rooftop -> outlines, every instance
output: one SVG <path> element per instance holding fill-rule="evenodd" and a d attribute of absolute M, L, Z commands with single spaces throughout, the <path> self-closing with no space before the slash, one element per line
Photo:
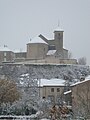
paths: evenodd
<path fill-rule="evenodd" d="M 85 80 L 77 82 L 71 85 L 72 87 L 79 84 L 83 83 L 90 80 L 90 75 L 88 75 L 85 79 Z"/>
<path fill-rule="evenodd" d="M 72 92 L 71 90 L 64 92 L 64 95 L 68 94 Z"/>
<path fill-rule="evenodd" d="M 54 28 L 54 32 L 57 31 L 64 31 L 62 28 L 58 27 L 55 29 Z"/>
<path fill-rule="evenodd" d="M 57 50 L 49 50 L 47 53 L 47 55 L 54 55 L 56 51 Z"/>
<path fill-rule="evenodd" d="M 40 43 L 49 44 L 47 43 L 38 36 L 36 37 L 29 41 L 31 42 L 28 43 Z"/>
<path fill-rule="evenodd" d="M 11 50 L 6 46 L 0 46 L 0 51 L 13 51 Z"/>
<path fill-rule="evenodd" d="M 41 87 L 46 86 L 65 86 L 65 80 L 61 79 L 57 79 L 53 78 L 54 79 L 41 79 L 39 80 L 39 84 Z"/>

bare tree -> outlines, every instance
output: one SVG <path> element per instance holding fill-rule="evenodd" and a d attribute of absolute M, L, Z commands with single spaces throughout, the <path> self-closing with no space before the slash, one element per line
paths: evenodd
<path fill-rule="evenodd" d="M 8 80 L 0 80 L 0 104 L 5 103 L 12 103 L 17 100 L 19 99 L 19 92 L 18 92 L 16 84 L 12 81 Z"/>
<path fill-rule="evenodd" d="M 86 65 L 86 57 L 82 57 L 78 59 L 78 64 L 82 65 Z"/>
<path fill-rule="evenodd" d="M 68 53 L 68 59 L 71 59 L 72 57 L 72 52 L 70 50 Z"/>

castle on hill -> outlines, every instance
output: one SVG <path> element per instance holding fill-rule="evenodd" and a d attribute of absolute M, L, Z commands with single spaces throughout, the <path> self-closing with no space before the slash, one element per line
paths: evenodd
<path fill-rule="evenodd" d="M 13 62 L 11 61 L 17 62 L 21 62 L 42 63 L 55 63 L 60 64 L 58 63 L 72 64 L 76 64 L 77 62 L 77 60 L 75 59 L 69 59 L 68 56 L 68 50 L 63 47 L 63 33 L 64 31 L 58 28 L 54 30 L 54 38 L 50 40 L 45 37 L 42 35 L 41 34 L 37 36 L 31 40 L 30 41 L 27 45 L 27 49 L 26 52 L 14 52 L 8 49 L 4 46 L 4 49 L 0 49 L 0 62 Z"/>

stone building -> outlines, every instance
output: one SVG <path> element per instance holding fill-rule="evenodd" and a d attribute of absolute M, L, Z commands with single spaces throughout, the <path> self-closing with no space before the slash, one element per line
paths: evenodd
<path fill-rule="evenodd" d="M 67 104 L 69 103 L 70 106 L 71 104 L 73 112 L 75 116 L 83 116 L 84 118 L 88 118 L 89 117 L 90 119 L 90 76 L 86 77 L 85 79 L 81 79 L 80 81 L 75 83 L 70 86 L 70 88 L 71 90 L 64 92 L 64 98 Z"/>
<path fill-rule="evenodd" d="M 57 57 L 61 59 L 68 59 L 68 50 L 63 48 L 63 33 L 64 31 L 59 28 L 58 28 L 54 30 L 54 39 L 50 40 L 47 39 L 42 35 L 40 33 L 39 37 L 40 37 L 47 42 L 49 46 L 48 45 L 49 49 L 48 47 L 48 52 L 52 50 L 56 50 L 54 54 L 53 53 L 54 57 Z"/>
<path fill-rule="evenodd" d="M 0 62 L 13 62 L 14 60 L 14 51 L 13 53 L 10 49 L 9 50 L 7 46 L 3 46 L 5 47 L 0 47 Z"/>
<path fill-rule="evenodd" d="M 48 39 L 44 37 L 44 36 L 40 34 L 40 35 L 36 37 L 31 40 L 30 41 L 27 45 L 27 49 L 26 52 L 18 51 L 20 52 L 15 52 L 8 50 L 4 51 L 6 50 L 0 50 L 0 61 L 3 62 L 3 61 L 6 62 L 13 62 L 11 61 L 18 62 L 24 62 L 24 64 L 27 63 L 40 63 L 57 64 L 77 64 L 77 60 L 76 59 L 72 59 L 68 58 L 68 50 L 63 47 L 63 33 L 64 31 L 58 28 L 55 30 L 54 31 L 54 38 L 52 39 Z M 8 47 L 4 47 L 4 49 L 6 48 Z"/>
<path fill-rule="evenodd" d="M 72 93 L 72 107 L 74 114 L 81 115 L 85 117 L 88 117 L 89 116 L 90 118 L 89 114 L 90 116 L 90 76 L 89 79 L 86 79 L 82 81 L 78 82 L 77 83 L 72 85 L 71 87 Z"/>
<path fill-rule="evenodd" d="M 46 55 L 46 54 L 48 51 L 48 43 L 47 43 L 38 36 L 37 37 L 31 40 L 30 43 L 27 44 L 27 59 L 37 60 L 37 59 L 41 60 L 39 59 L 45 59 Z"/>
<path fill-rule="evenodd" d="M 60 104 L 63 100 L 63 96 L 65 85 L 65 80 L 59 79 L 49 79 L 51 80 L 45 79 L 40 79 L 39 84 L 40 88 L 39 86 L 40 92 L 41 93 L 39 93 L 41 98 L 45 98 L 49 100 L 54 104 Z"/>
<path fill-rule="evenodd" d="M 15 56 L 14 62 L 18 62 L 25 61 L 27 53 L 26 51 L 16 51 L 14 52 Z"/>
<path fill-rule="evenodd" d="M 41 34 L 37 37 L 31 40 L 30 43 L 27 44 L 27 59 L 45 59 L 45 58 L 53 56 L 55 58 L 64 59 L 68 59 L 68 50 L 64 49 L 63 46 L 63 33 L 64 31 L 59 29 L 59 28 L 55 30 L 54 31 L 54 39 L 50 40 L 47 39 L 42 35 Z M 52 55 L 49 53 L 53 53 Z"/>
<path fill-rule="evenodd" d="M 61 64 L 77 64 L 77 60 L 76 59 L 72 59 L 68 58 L 68 50 L 63 47 L 63 33 L 64 31 L 58 28 L 55 30 L 54 31 L 54 38 L 52 39 L 48 39 L 42 35 L 41 34 L 35 38 L 31 40 L 30 41 L 27 45 L 27 52 L 26 61 L 28 61 L 32 63 L 46 63 Z"/>

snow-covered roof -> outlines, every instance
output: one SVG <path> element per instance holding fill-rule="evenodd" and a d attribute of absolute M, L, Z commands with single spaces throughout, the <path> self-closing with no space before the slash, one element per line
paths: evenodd
<path fill-rule="evenodd" d="M 71 93 L 71 90 L 64 92 L 64 95 Z"/>
<path fill-rule="evenodd" d="M 13 51 L 11 50 L 7 47 L 3 47 L 5 46 L 1 47 L 0 46 L 0 51 Z"/>
<path fill-rule="evenodd" d="M 90 75 L 89 75 L 84 79 L 86 80 L 90 80 Z"/>
<path fill-rule="evenodd" d="M 54 55 L 56 51 L 57 50 L 49 50 L 47 54 L 48 55 Z"/>
<path fill-rule="evenodd" d="M 17 49 L 13 51 L 15 52 L 13 53 L 18 53 L 27 52 L 25 50 L 21 50 Z"/>
<path fill-rule="evenodd" d="M 55 31 L 64 31 L 62 28 L 58 27 L 55 29 L 53 30 Z"/>
<path fill-rule="evenodd" d="M 49 44 L 47 43 L 38 36 L 34 38 L 28 43 L 40 43 Z"/>
<path fill-rule="evenodd" d="M 90 75 L 88 75 L 85 79 L 85 80 L 77 82 L 71 85 L 72 86 L 74 86 L 85 82 L 90 80 Z"/>
<path fill-rule="evenodd" d="M 47 79 L 40 79 L 39 82 L 39 84 L 41 87 L 46 86 L 65 86 L 65 80 L 61 79 L 49 79 L 51 80 Z"/>

